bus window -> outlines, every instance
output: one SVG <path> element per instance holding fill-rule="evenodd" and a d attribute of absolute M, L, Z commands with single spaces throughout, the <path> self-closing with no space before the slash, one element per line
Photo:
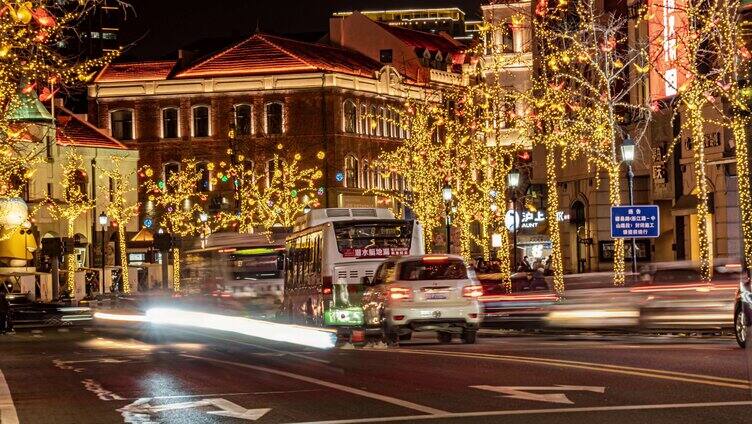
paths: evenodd
<path fill-rule="evenodd" d="M 333 222 L 338 251 L 345 257 L 380 256 L 405 255 L 409 253 L 412 234 L 412 222 L 408 221 L 386 222 L 374 222 L 363 221 L 359 222 Z"/>

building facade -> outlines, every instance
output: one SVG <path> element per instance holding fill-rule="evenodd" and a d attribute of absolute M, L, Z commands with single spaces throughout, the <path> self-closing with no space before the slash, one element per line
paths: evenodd
<path fill-rule="evenodd" d="M 89 87 L 89 118 L 125 145 L 140 152 L 140 165 L 147 165 L 167 178 L 186 159 L 195 159 L 201 163 L 229 162 L 228 149 L 232 147 L 268 177 L 273 154 L 285 157 L 299 153 L 302 158 L 301 167 L 319 166 L 323 172 L 318 200 L 321 207 L 396 207 L 391 197 L 372 194 L 371 189 L 387 192 L 406 190 L 404 179 L 386 169 L 378 169 L 372 164 L 381 151 L 393 148 L 406 134 L 397 111 L 407 99 L 425 99 L 434 88 L 402 74 L 394 66 L 380 62 L 356 50 L 333 45 L 306 43 L 264 34 L 255 34 L 247 39 L 201 60 L 189 63 L 180 60 L 113 64 L 104 69 Z M 204 183 L 209 211 L 229 207 L 232 193 Z M 142 223 L 154 207 L 142 193 L 144 205 Z M 213 170 L 203 167 L 204 181 L 211 181 Z M 227 134 L 232 127 L 236 135 L 233 142 Z M 462 81 L 445 69 L 453 81 Z M 441 37 L 426 34 L 431 41 Z"/>

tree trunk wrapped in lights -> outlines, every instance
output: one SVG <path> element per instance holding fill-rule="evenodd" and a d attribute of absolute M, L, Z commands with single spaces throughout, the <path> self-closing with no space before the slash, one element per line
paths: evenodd
<path fill-rule="evenodd" d="M 61 199 L 46 198 L 43 203 L 53 217 L 59 220 L 66 220 L 66 236 L 72 238 L 75 234 L 75 221 L 84 213 L 94 207 L 95 202 L 87 196 L 87 177 L 82 156 L 71 147 L 67 153 L 65 162 L 61 164 L 61 178 L 60 183 L 62 194 Z M 74 295 L 75 287 L 76 257 L 74 253 L 66 254 L 65 260 L 67 269 L 66 282 L 66 290 L 70 296 Z"/>
<path fill-rule="evenodd" d="M 151 178 L 155 175 L 151 168 L 145 167 L 142 172 L 147 179 L 142 184 L 144 190 L 148 196 L 148 200 L 152 201 L 158 209 L 158 225 L 168 233 L 179 238 L 199 235 L 206 224 L 200 220 L 203 209 L 199 203 L 207 200 L 206 194 L 202 193 L 199 188 L 203 177 L 203 171 L 197 168 L 197 162 L 191 158 L 181 162 L 180 170 L 164 176 L 165 180 Z M 180 277 L 180 248 L 176 246 L 173 250 L 173 290 L 179 292 L 181 288 Z"/>
<path fill-rule="evenodd" d="M 106 213 L 111 221 L 117 225 L 118 241 L 122 265 L 123 292 L 130 293 L 131 289 L 129 280 L 129 276 L 126 243 L 126 226 L 130 220 L 138 214 L 139 204 L 129 202 L 127 197 L 135 193 L 138 187 L 133 184 L 136 176 L 136 171 L 126 172 L 122 167 L 123 157 L 113 155 L 110 159 L 110 168 L 106 168 L 100 167 L 100 178 L 108 178 L 111 182 L 110 200 L 106 207 Z"/>

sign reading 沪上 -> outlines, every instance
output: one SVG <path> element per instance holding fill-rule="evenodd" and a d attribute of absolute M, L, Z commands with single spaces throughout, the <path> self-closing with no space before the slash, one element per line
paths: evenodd
<path fill-rule="evenodd" d="M 633 206 L 611 206 L 611 238 L 652 238 L 659 237 L 660 233 L 659 214 L 658 206 L 654 205 L 637 205 Z"/>

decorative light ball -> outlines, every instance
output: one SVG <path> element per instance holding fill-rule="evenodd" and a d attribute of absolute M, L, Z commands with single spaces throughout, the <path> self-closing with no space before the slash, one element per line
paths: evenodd
<path fill-rule="evenodd" d="M 295 154 L 294 156 L 294 160 L 298 161 L 301 160 L 302 156 L 299 154 Z"/>
<path fill-rule="evenodd" d="M 148 177 L 152 177 L 154 173 L 152 168 L 147 168 L 145 171 L 145 175 Z"/>
<path fill-rule="evenodd" d="M 324 151 L 320 151 L 317 153 L 317 157 L 319 160 L 323 160 L 325 157 L 325 153 Z"/>
<path fill-rule="evenodd" d="M 28 217 L 28 207 L 24 200 L 18 197 L 1 199 L 0 200 L 0 225 L 7 227 L 18 226 L 27 221 Z"/>
<path fill-rule="evenodd" d="M 283 145 L 282 143 L 278 143 L 276 147 L 278 150 L 282 150 L 284 146 Z"/>
<path fill-rule="evenodd" d="M 207 164 L 207 168 L 209 171 L 214 170 L 215 166 L 214 163 L 211 162 Z"/>

